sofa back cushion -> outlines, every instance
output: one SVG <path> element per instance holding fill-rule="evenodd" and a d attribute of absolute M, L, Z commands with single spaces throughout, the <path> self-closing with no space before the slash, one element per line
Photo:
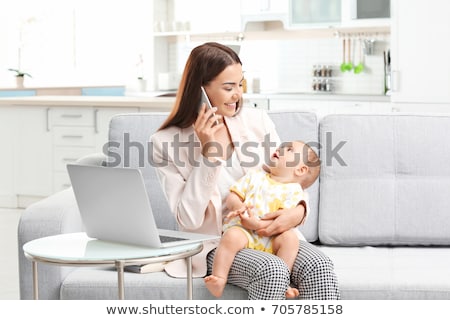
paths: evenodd
<path fill-rule="evenodd" d="M 319 236 L 321 243 L 333 245 L 450 245 L 450 198 L 447 193 L 450 188 L 450 138 L 447 131 L 450 127 L 450 117 L 439 115 L 412 115 L 398 114 L 380 115 L 330 115 L 321 120 L 320 133 L 322 168 L 320 180 Z"/>
<path fill-rule="evenodd" d="M 149 154 L 152 150 L 149 140 L 150 136 L 156 131 L 167 117 L 169 113 L 163 112 L 153 113 L 135 113 L 116 115 L 111 119 L 109 132 L 108 163 L 109 166 L 115 166 L 137 168 L 141 170 L 147 190 L 157 225 L 160 228 L 177 230 L 177 225 L 176 221 L 170 210 L 157 177 L 155 168 L 151 166 L 149 159 Z"/>
<path fill-rule="evenodd" d="M 169 208 L 155 171 L 148 160 L 148 152 L 152 152 L 150 137 L 159 127 L 167 117 L 168 113 L 137 113 L 117 115 L 113 117 L 110 123 L 108 154 L 109 158 L 108 165 L 137 168 L 141 169 L 154 213 L 159 228 L 177 229 L 177 224 Z M 310 143 L 317 149 L 318 137 L 318 128 L 317 119 L 314 113 L 300 112 L 269 112 L 269 116 L 273 120 L 282 141 L 300 139 Z M 311 212 L 305 225 L 299 227 L 309 241 L 314 241 L 318 239 L 318 181 L 309 188 Z"/>
<path fill-rule="evenodd" d="M 279 111 L 269 111 L 268 113 L 275 125 L 281 141 L 301 140 L 307 143 L 319 154 L 318 139 L 318 122 L 316 114 L 311 112 Z M 309 196 L 310 211 L 306 223 L 298 227 L 307 240 L 311 242 L 318 240 L 318 221 L 319 199 L 319 178 L 316 182 L 307 189 Z"/>

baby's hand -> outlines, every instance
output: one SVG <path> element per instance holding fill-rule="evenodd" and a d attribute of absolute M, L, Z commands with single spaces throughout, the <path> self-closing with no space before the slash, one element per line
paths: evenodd
<path fill-rule="evenodd" d="M 258 216 L 254 214 L 250 208 L 247 209 L 247 210 L 240 215 L 241 219 L 241 223 L 244 228 L 251 230 L 256 230 L 259 228 L 260 224 L 260 220 Z"/>
<path fill-rule="evenodd" d="M 229 212 L 225 218 L 228 220 L 233 218 L 236 217 L 240 216 L 246 212 L 247 210 L 247 206 L 244 206 L 236 210 L 232 211 Z"/>

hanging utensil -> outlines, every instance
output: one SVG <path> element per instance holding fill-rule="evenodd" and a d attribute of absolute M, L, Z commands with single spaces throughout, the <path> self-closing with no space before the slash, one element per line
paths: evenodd
<path fill-rule="evenodd" d="M 340 68 L 341 72 L 343 72 L 347 71 L 346 68 L 346 41 L 344 37 L 343 42 L 343 55 L 342 62 Z"/>
<path fill-rule="evenodd" d="M 353 68 L 353 66 L 351 54 L 352 45 L 351 44 L 352 40 L 350 37 L 347 41 L 347 47 L 348 45 L 347 52 L 347 59 L 346 68 L 345 66 L 346 71 L 351 71 Z"/>
<path fill-rule="evenodd" d="M 358 39 L 359 51 L 358 49 L 359 55 L 359 60 L 358 58 L 359 63 L 355 66 L 354 71 L 355 74 L 357 74 L 361 73 L 364 69 L 364 58 L 363 47 L 361 38 Z"/>

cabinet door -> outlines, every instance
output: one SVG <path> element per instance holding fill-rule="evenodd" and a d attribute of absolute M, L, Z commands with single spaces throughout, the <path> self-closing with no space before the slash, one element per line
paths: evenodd
<path fill-rule="evenodd" d="M 308 24 L 335 24 L 341 22 L 341 0 L 335 0 L 331 1 L 327 0 L 290 0 L 290 11 L 289 16 L 290 26 L 300 26 Z"/>
<path fill-rule="evenodd" d="M 17 207 L 17 202 L 14 189 L 14 159 L 15 161 L 14 152 L 14 146 L 18 144 L 14 140 L 17 135 L 16 120 L 16 108 L 10 107 L 6 107 L 0 106 L 0 143 L 1 147 L 0 160 L 0 207 Z"/>
<path fill-rule="evenodd" d="M 450 103 L 450 47 L 447 43 L 450 38 L 450 20 L 448 16 L 450 9 L 450 1 L 432 0 L 426 1 L 416 0 L 404 1 L 392 0 L 392 34 L 391 38 L 392 48 L 392 91 L 391 96 L 393 102 Z"/>
<path fill-rule="evenodd" d="M 16 111 L 18 115 L 17 136 L 17 158 L 15 171 L 16 179 L 16 191 L 17 195 L 47 196 L 52 193 L 52 183 L 53 179 L 52 170 L 53 166 L 52 143 L 52 134 L 50 130 L 49 119 L 50 108 L 33 106 L 34 107 L 18 107 Z"/>

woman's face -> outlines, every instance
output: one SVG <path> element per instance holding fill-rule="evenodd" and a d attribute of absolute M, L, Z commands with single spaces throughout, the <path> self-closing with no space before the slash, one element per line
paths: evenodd
<path fill-rule="evenodd" d="M 243 73 L 241 64 L 237 63 L 227 67 L 214 79 L 207 85 L 206 84 L 205 89 L 212 105 L 213 106 L 218 108 L 216 113 L 225 116 L 233 116 L 240 107 L 239 105 L 242 95 L 242 87 Z"/>

